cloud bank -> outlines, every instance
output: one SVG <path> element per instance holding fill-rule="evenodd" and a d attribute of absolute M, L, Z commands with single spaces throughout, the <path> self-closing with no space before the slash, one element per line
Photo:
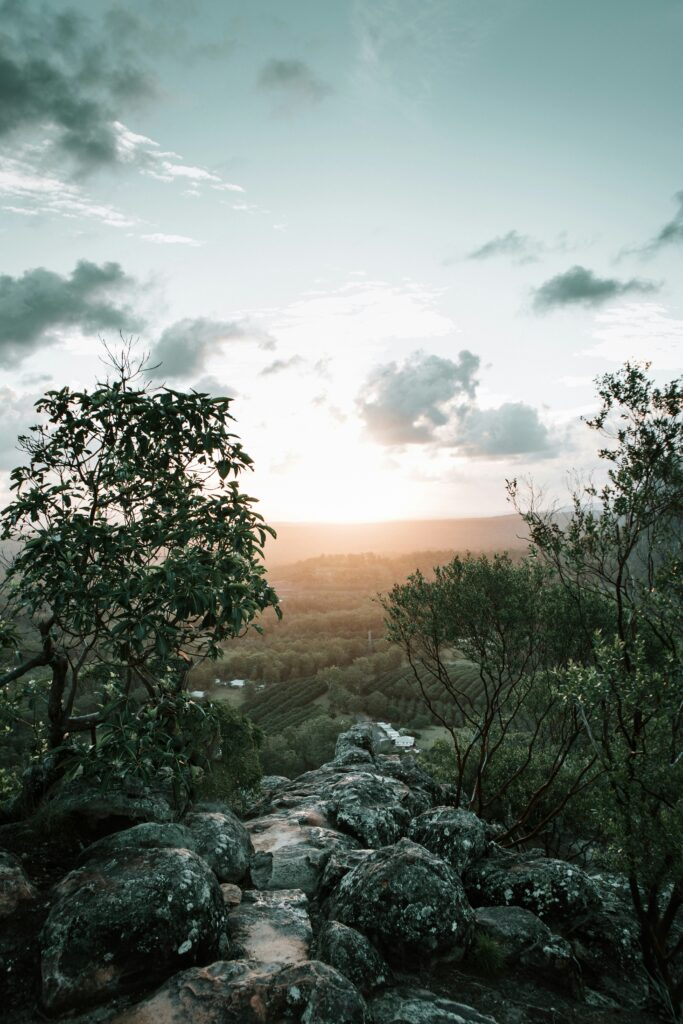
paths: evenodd
<path fill-rule="evenodd" d="M 279 99 L 281 107 L 290 110 L 317 105 L 332 92 L 331 87 L 316 75 L 305 62 L 295 59 L 280 59 L 272 58 L 265 63 L 260 72 L 257 83 L 260 90 L 270 93 Z"/>
<path fill-rule="evenodd" d="M 165 378 L 180 378 L 201 372 L 212 355 L 219 351 L 225 342 L 242 341 L 255 341 L 262 349 L 275 349 L 275 340 L 270 334 L 247 320 L 227 321 L 217 321 L 200 317 L 179 320 L 165 329 L 150 353 L 150 365 L 159 367 L 155 370 L 157 376 Z"/>

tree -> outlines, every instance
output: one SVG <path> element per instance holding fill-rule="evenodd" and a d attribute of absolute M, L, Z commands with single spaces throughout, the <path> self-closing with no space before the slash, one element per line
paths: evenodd
<path fill-rule="evenodd" d="M 80 731 L 90 731 L 93 744 L 114 717 L 129 713 L 132 706 L 151 706 L 167 695 L 167 715 L 178 715 L 188 670 L 202 658 L 218 658 L 222 641 L 241 634 L 267 606 L 279 610 L 275 591 L 266 583 L 261 552 L 270 529 L 253 507 L 254 500 L 240 490 L 236 479 L 252 462 L 231 430 L 230 399 L 154 386 L 144 378 L 145 360 L 134 360 L 127 345 L 119 355 L 110 355 L 113 374 L 91 391 L 51 390 L 35 404 L 44 421 L 19 440 L 28 460 L 10 473 L 14 498 L 0 514 L 1 537 L 20 546 L 5 575 L 6 617 L 28 622 L 39 637 L 37 646 L 17 645 L 14 663 L 0 675 L 0 685 L 6 686 L 39 668 L 50 672 L 47 724 L 50 747 L 57 747 Z M 105 678 L 106 705 L 84 715 L 77 712 L 83 681 L 93 671 Z"/>
<path fill-rule="evenodd" d="M 532 488 L 527 495 L 514 479 L 507 485 L 514 505 L 522 514 L 538 552 L 556 573 L 580 617 L 585 621 L 587 602 L 598 599 L 611 605 L 612 628 L 596 635 L 594 664 L 570 669 L 563 680 L 565 696 L 574 703 L 601 768 L 603 827 L 615 863 L 626 872 L 639 925 L 644 963 L 656 987 L 676 1017 L 680 1015 L 683 992 L 680 964 L 683 942 L 675 922 L 683 907 L 683 668 L 683 588 L 681 584 L 683 518 L 683 379 L 674 380 L 660 389 L 647 375 L 647 368 L 626 364 L 622 370 L 598 379 L 599 413 L 586 423 L 603 441 L 598 454 L 607 471 L 603 486 L 590 483 L 575 488 L 568 513 L 542 509 Z"/>
<path fill-rule="evenodd" d="M 583 661 L 590 651 L 589 637 L 579 629 L 572 605 L 547 569 L 532 557 L 515 564 L 507 555 L 455 557 L 448 565 L 435 568 L 432 581 L 417 572 L 381 599 L 387 615 L 388 636 L 404 650 L 423 702 L 435 721 L 448 730 L 454 755 L 455 802 L 482 816 L 504 818 L 506 828 L 499 841 L 516 845 L 537 836 L 595 776 L 596 755 L 588 748 L 579 749 L 582 729 L 576 712 L 556 691 L 551 672 L 574 658 Z M 514 743 L 517 756 L 509 757 Z"/>

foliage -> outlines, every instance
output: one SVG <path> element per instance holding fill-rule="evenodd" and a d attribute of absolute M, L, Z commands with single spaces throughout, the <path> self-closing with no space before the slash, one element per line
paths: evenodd
<path fill-rule="evenodd" d="M 450 734 L 455 760 L 455 802 L 487 817 L 504 815 L 506 829 L 501 841 L 522 842 L 537 836 L 568 801 L 594 778 L 595 755 L 588 749 L 579 757 L 580 724 L 572 705 L 562 700 L 554 685 L 552 671 L 574 659 L 584 660 L 590 653 L 589 637 L 574 619 L 573 607 L 551 573 L 537 560 L 529 557 L 515 564 L 508 555 L 456 558 L 436 570 L 431 581 L 418 572 L 383 598 L 389 638 L 401 646 L 409 662 L 422 700 L 432 715 Z M 461 654 L 476 665 L 477 687 L 460 675 Z M 509 756 L 514 735 L 520 756 L 514 761 Z M 547 776 L 537 771 L 541 748 Z M 599 616 L 603 608 L 595 601 L 594 615 Z"/>
<path fill-rule="evenodd" d="M 193 746 L 208 716 L 182 694 L 188 671 L 196 659 L 219 657 L 224 640 L 242 634 L 266 607 L 279 611 L 276 594 L 266 582 L 262 559 L 265 538 L 273 532 L 253 508 L 254 500 L 240 490 L 236 479 L 252 462 L 231 430 L 230 399 L 157 387 L 144 380 L 144 360 L 134 363 L 128 347 L 113 360 L 114 374 L 91 391 L 51 390 L 35 405 L 43 420 L 19 440 L 28 461 L 11 472 L 13 499 L 0 516 L 2 538 L 21 545 L 3 583 L 8 605 L 3 614 L 9 621 L 29 620 L 38 635 L 37 646 L 23 645 L 17 661 L 0 675 L 0 686 L 10 686 L 41 665 L 52 673 L 47 708 L 48 743 L 55 749 L 81 731 L 89 732 L 96 749 L 84 758 L 99 766 L 106 754 L 119 769 L 171 769 L 181 790 L 190 788 Z M 80 714 L 86 676 L 93 668 L 115 679 L 116 695 L 95 710 Z M 176 750 L 179 729 L 189 729 L 185 751 Z"/>
<path fill-rule="evenodd" d="M 526 498 L 515 480 L 508 485 L 511 498 L 524 517 L 537 550 L 556 573 L 581 618 L 586 620 L 586 602 L 597 599 L 610 604 L 612 627 L 596 637 L 594 664 L 570 668 L 560 681 L 567 699 L 578 709 L 584 729 L 602 771 L 604 827 L 614 857 L 626 871 L 640 930 L 644 962 L 656 988 L 665 992 L 677 1015 L 681 1010 L 683 981 L 677 961 L 683 946 L 674 929 L 675 918 L 683 906 L 683 876 L 680 841 L 683 818 L 683 674 L 683 591 L 681 584 L 683 513 L 683 391 L 680 378 L 660 388 L 649 379 L 645 368 L 628 364 L 617 374 L 607 374 L 599 380 L 600 411 L 588 424 L 604 442 L 598 453 L 606 469 L 604 485 L 589 483 L 574 490 L 568 515 L 541 509 L 533 489 Z"/>
<path fill-rule="evenodd" d="M 321 712 L 298 725 L 287 728 L 282 732 L 265 738 L 261 754 L 262 763 L 265 774 L 284 775 L 291 778 L 316 768 L 333 758 L 337 736 L 350 725 L 349 719 L 333 719 Z"/>
<path fill-rule="evenodd" d="M 466 954 L 466 964 L 471 970 L 484 977 L 493 978 L 501 974 L 504 968 L 505 959 L 503 950 L 499 942 L 493 937 L 481 932 L 477 932 Z"/>
<path fill-rule="evenodd" d="M 263 741 L 263 732 L 247 717 L 240 714 L 224 702 L 216 702 L 209 705 L 213 719 L 216 723 L 218 747 L 207 771 L 202 775 L 197 788 L 197 798 L 226 802 L 237 812 L 243 812 L 253 799 L 258 790 L 262 772 L 259 754 Z"/>

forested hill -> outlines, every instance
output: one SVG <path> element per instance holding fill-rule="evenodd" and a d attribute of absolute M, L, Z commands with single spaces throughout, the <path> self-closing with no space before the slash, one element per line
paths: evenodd
<path fill-rule="evenodd" d="M 291 563 L 325 554 L 358 554 L 370 551 L 380 555 L 399 555 L 417 551 L 440 550 L 486 552 L 505 550 L 518 550 L 526 546 L 526 531 L 523 521 L 515 514 L 499 516 L 444 519 L 406 520 L 368 523 L 316 523 L 292 522 L 272 523 L 277 532 L 277 539 L 266 545 L 266 562 L 269 567 Z"/>

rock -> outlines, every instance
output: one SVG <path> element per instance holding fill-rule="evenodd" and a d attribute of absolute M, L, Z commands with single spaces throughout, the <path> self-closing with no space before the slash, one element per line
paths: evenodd
<path fill-rule="evenodd" d="M 9 852 L 0 849 L 0 919 L 12 914 L 22 902 L 35 900 L 35 892 L 26 875 L 19 860 Z"/>
<path fill-rule="evenodd" d="M 222 894 L 224 903 L 228 906 L 235 906 L 242 902 L 242 891 L 237 885 L 230 883 L 222 883 L 220 887 Z"/>
<path fill-rule="evenodd" d="M 208 863 L 220 882 L 238 883 L 246 877 L 254 850 L 249 833 L 240 820 L 230 811 L 226 809 L 221 812 L 197 812 L 186 815 L 182 822 L 190 832 L 192 839 L 191 848 Z"/>
<path fill-rule="evenodd" d="M 391 990 L 373 999 L 370 1005 L 374 1024 L 496 1024 L 494 1018 L 480 1013 L 471 1007 L 436 995 L 428 990 L 405 987 Z"/>
<path fill-rule="evenodd" d="M 201 858 L 186 849 L 158 848 L 138 851 L 124 850 L 113 857 L 95 858 L 67 875 L 55 889 L 50 911 L 41 935 L 41 960 L 43 1000 L 48 1012 L 60 1012 L 98 1003 L 114 995 L 148 986 L 189 965 L 228 954 L 228 942 L 225 933 L 226 913 L 217 879 Z"/>
<path fill-rule="evenodd" d="M 78 859 L 78 865 L 82 865 L 91 860 L 117 856 L 124 851 L 166 848 L 192 848 L 192 838 L 188 829 L 178 823 L 163 823 L 147 822 L 104 837 L 91 844 L 83 850 Z"/>
<path fill-rule="evenodd" d="M 319 959 L 335 968 L 346 977 L 365 995 L 387 983 L 391 976 L 391 972 L 385 960 L 364 935 L 354 929 L 336 921 L 331 921 L 324 926 L 318 938 L 317 950 Z"/>
<path fill-rule="evenodd" d="M 337 887 L 342 878 L 350 871 L 368 858 L 374 852 L 370 849 L 351 848 L 335 850 L 328 859 L 323 872 L 318 891 L 319 898 L 323 900 L 330 896 Z"/>
<path fill-rule="evenodd" d="M 367 847 L 376 847 L 393 843 L 407 833 L 411 820 L 429 807 L 429 801 L 422 793 L 414 791 L 398 779 L 383 777 L 367 772 L 356 771 L 337 778 L 326 793 L 329 809 L 335 824 L 348 831 Z"/>
<path fill-rule="evenodd" d="M 244 891 L 242 902 L 228 913 L 228 927 L 233 953 L 236 958 L 260 962 L 301 963 L 309 958 L 312 936 L 312 930 L 308 912 L 308 901 L 306 895 L 300 890 L 272 892 L 261 892 L 257 890 Z"/>
<path fill-rule="evenodd" d="M 595 910 L 599 902 L 597 887 L 588 875 L 579 868 L 563 861 L 540 856 L 516 855 L 500 851 L 489 857 L 479 860 L 467 871 L 464 881 L 469 898 L 474 906 L 521 906 L 531 911 L 547 924 L 557 927 L 560 932 L 573 926 L 577 919 Z"/>
<path fill-rule="evenodd" d="M 486 907 L 475 909 L 476 927 L 477 931 L 495 940 L 508 966 L 520 965 L 540 975 L 543 980 L 550 980 L 579 998 L 582 994 L 581 972 L 569 943 L 559 936 L 553 934 L 547 926 L 532 912 L 520 907 Z"/>
<path fill-rule="evenodd" d="M 349 981 L 328 965 L 315 961 L 295 965 L 265 964 L 254 965 L 243 961 L 219 961 L 207 967 L 186 970 L 172 978 L 152 996 L 115 1019 L 111 1024 L 218 1024 L 281 1024 L 284 1020 L 304 1024 L 367 1024 L 367 1012 L 363 998 Z"/>
<path fill-rule="evenodd" d="M 310 896 L 316 892 L 327 860 L 335 850 L 349 849 L 357 845 L 353 839 L 336 831 L 317 824 L 308 824 L 312 817 L 291 812 L 279 812 L 247 822 L 247 827 L 256 852 L 252 860 L 251 869 L 252 883 L 259 889 L 300 889 Z M 313 817 L 315 821 L 326 820 Z"/>
<path fill-rule="evenodd" d="M 482 857 L 486 849 L 487 843 L 485 825 L 474 813 L 463 809 L 445 806 L 437 806 L 425 812 L 412 822 L 409 831 L 409 837 L 445 860 L 461 875 L 472 863 Z"/>
<path fill-rule="evenodd" d="M 289 784 L 291 780 L 285 776 L 270 775 L 262 777 L 259 784 L 262 791 L 266 793 L 270 793 L 284 785 Z"/>
<path fill-rule="evenodd" d="M 169 802 L 161 793 L 150 790 L 132 778 L 125 782 L 112 783 L 105 786 L 80 778 L 57 784 L 45 802 L 54 828 L 67 827 L 75 828 L 92 836 L 101 836 L 128 828 L 142 822 L 170 822 L 173 818 L 173 812 Z M 68 822 L 68 826 L 61 826 L 59 821 Z"/>
<path fill-rule="evenodd" d="M 459 878 L 448 864 L 421 846 L 403 838 L 396 844 L 377 850 L 344 876 L 331 902 L 331 916 L 345 924 L 359 929 L 391 959 L 406 960 L 423 960 L 435 954 L 460 955 L 468 941 L 474 916 Z"/>
<path fill-rule="evenodd" d="M 599 897 L 598 907 L 578 922 L 568 937 L 588 985 L 615 1000 L 622 1006 L 640 1007 L 647 1003 L 649 984 L 640 953 L 639 931 L 626 879 L 615 876 L 599 876 L 591 878 Z"/>
<path fill-rule="evenodd" d="M 372 723 L 357 723 L 348 730 L 338 736 L 335 748 L 335 760 L 353 751 L 359 750 L 367 753 L 372 757 L 379 753 L 384 733 Z"/>

